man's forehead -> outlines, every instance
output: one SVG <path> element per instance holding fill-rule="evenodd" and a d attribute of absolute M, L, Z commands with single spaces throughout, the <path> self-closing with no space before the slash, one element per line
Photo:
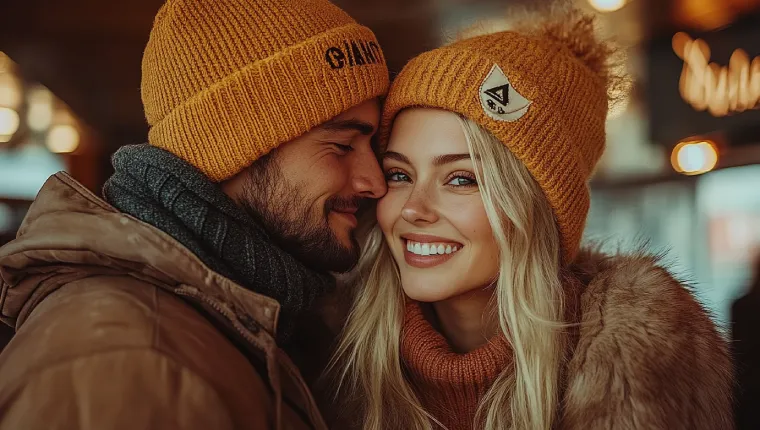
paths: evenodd
<path fill-rule="evenodd" d="M 377 127 L 377 122 L 367 118 L 363 118 L 356 116 L 351 116 L 341 117 L 339 116 L 324 123 L 317 128 L 319 130 L 325 132 L 357 132 L 360 134 L 369 136 L 375 134 Z"/>
<path fill-rule="evenodd" d="M 379 123 L 381 111 L 379 99 L 373 99 L 352 107 L 340 113 L 326 123 L 349 120 L 356 120 L 376 125 Z"/>

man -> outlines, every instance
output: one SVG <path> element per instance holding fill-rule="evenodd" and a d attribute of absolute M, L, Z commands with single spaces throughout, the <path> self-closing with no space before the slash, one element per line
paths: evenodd
<path fill-rule="evenodd" d="M 385 59 L 373 34 L 326 0 L 169 0 L 157 14 L 143 60 L 142 100 L 150 129 L 149 144 L 122 148 L 113 158 L 115 173 L 104 188 L 105 202 L 62 173 L 51 177 L 38 195 L 14 241 L 0 249 L 1 307 L 3 320 L 18 332 L 0 356 L 0 429 L 318 429 L 326 428 L 302 377 L 280 346 L 290 344 L 299 317 L 335 283 L 327 271 L 347 271 L 356 263 L 359 250 L 353 236 L 357 213 L 366 201 L 381 197 L 387 188 L 370 143 L 379 119 L 378 99 L 389 87 Z"/>

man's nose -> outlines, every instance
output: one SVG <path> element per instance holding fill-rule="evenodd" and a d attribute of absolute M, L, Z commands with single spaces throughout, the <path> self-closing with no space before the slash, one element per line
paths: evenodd
<path fill-rule="evenodd" d="M 355 163 L 352 170 L 352 186 L 355 193 L 367 198 L 378 199 L 384 196 L 387 191 L 387 186 L 385 177 L 375 155 L 370 149 L 356 154 Z"/>

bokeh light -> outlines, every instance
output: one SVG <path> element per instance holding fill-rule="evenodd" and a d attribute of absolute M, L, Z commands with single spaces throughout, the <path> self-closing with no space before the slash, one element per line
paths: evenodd
<path fill-rule="evenodd" d="M 79 145 L 80 136 L 78 130 L 73 125 L 58 125 L 51 128 L 46 140 L 46 144 L 49 150 L 54 153 L 70 153 L 75 151 Z"/>
<path fill-rule="evenodd" d="M 708 140 L 702 140 L 700 141 L 687 141 L 679 143 L 673 150 L 671 158 L 671 162 L 674 169 L 678 172 L 687 175 L 696 175 L 705 173 L 714 169 L 717 164 L 719 156 L 717 149 L 714 143 Z"/>

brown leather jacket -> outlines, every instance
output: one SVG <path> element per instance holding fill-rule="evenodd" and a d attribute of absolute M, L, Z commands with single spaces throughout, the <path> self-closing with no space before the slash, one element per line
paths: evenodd
<path fill-rule="evenodd" d="M 247 290 L 205 267 L 197 257 L 162 231 L 116 210 L 61 172 L 47 181 L 19 230 L 18 238 L 0 249 L 0 310 L 3 321 L 15 327 L 18 332 L 0 356 L 0 430 L 95 429 L 326 429 L 301 374 L 274 340 L 279 309 L 278 302 Z"/>

